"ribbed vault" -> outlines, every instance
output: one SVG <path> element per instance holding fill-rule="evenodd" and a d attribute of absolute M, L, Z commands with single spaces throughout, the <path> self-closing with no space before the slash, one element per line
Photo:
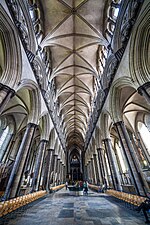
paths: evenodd
<path fill-rule="evenodd" d="M 56 89 L 56 96 L 54 100 L 58 110 L 58 115 L 61 119 L 61 124 L 66 137 L 67 145 L 69 147 L 76 144 L 81 149 L 84 145 L 84 141 L 88 125 L 89 118 L 92 112 L 94 97 L 96 96 L 97 88 L 99 84 L 99 75 L 97 69 L 97 51 L 99 45 L 109 45 L 102 34 L 103 25 L 104 1 L 98 0 L 90 1 L 92 0 L 50 0 L 48 1 L 41 1 L 44 17 L 44 32 L 45 36 L 41 44 L 41 47 L 49 46 L 51 50 L 52 60 L 52 70 L 50 78 L 50 82 L 54 81 Z"/>

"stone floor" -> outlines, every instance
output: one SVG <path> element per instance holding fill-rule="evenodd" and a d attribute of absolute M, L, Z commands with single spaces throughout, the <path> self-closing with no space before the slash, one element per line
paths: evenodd
<path fill-rule="evenodd" d="M 141 225 L 145 224 L 143 215 L 138 213 L 130 208 L 126 208 L 124 204 L 121 203 L 116 199 L 105 194 L 97 193 L 90 191 L 88 196 L 71 196 L 67 190 L 63 189 L 55 194 L 51 194 L 25 206 L 7 215 L 0 219 L 0 225 L 120 225 Z"/>

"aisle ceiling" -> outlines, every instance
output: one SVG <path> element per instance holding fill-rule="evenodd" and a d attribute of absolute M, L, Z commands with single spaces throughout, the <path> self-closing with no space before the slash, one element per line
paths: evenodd
<path fill-rule="evenodd" d="M 103 12 L 107 1 L 101 0 L 46 0 L 41 2 L 43 10 L 44 30 L 45 36 L 41 44 L 41 47 L 50 46 L 52 57 L 52 69 L 51 80 L 55 78 L 56 90 L 56 97 L 55 101 L 58 103 L 59 109 L 59 115 L 62 119 L 62 123 L 66 137 L 68 147 L 76 145 L 81 148 L 84 146 L 84 141 L 87 129 L 89 118 L 92 108 L 93 103 L 92 103 L 95 93 L 95 85 L 98 79 L 97 64 L 97 52 L 99 44 L 107 46 L 108 44 L 102 34 L 103 26 Z"/>

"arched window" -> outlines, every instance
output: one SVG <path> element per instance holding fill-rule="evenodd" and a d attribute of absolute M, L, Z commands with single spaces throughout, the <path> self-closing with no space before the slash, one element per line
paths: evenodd
<path fill-rule="evenodd" d="M 138 122 L 138 130 L 142 139 L 149 154 L 150 154 L 150 133 L 148 129 L 144 123 L 140 122 Z"/>
<path fill-rule="evenodd" d="M 127 171 L 127 166 L 126 166 L 122 152 L 121 146 L 119 141 L 115 143 L 115 146 L 117 153 L 120 163 L 123 174 L 124 173 L 128 172 Z"/>
<path fill-rule="evenodd" d="M 8 147 L 10 142 L 12 138 L 12 136 L 14 132 L 15 125 L 14 122 L 15 124 L 13 117 L 9 116 L 5 116 L 7 117 L 2 117 L 0 120 L 0 161 L 4 161 L 6 160 L 6 156 L 8 151 Z"/>
<path fill-rule="evenodd" d="M 118 16 L 119 10 L 119 8 L 113 7 L 112 8 L 112 16 L 111 14 L 112 18 L 112 19 L 116 20 Z"/>
<path fill-rule="evenodd" d="M 4 130 L 1 137 L 0 138 L 0 149 L 1 149 L 4 142 L 8 134 L 9 130 L 9 126 L 7 126 Z"/>
<path fill-rule="evenodd" d="M 116 4 L 120 4 L 122 0 L 113 0 L 112 2 Z"/>

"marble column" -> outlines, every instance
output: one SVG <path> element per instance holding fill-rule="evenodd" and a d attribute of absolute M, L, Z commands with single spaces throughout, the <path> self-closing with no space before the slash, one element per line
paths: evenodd
<path fill-rule="evenodd" d="M 27 155 L 29 152 L 33 138 L 35 130 L 37 125 L 30 123 L 29 123 L 26 128 L 26 130 L 23 137 L 22 141 L 17 154 L 14 165 L 9 178 L 5 192 L 3 199 L 3 200 L 7 200 L 9 197 L 15 197 L 17 193 L 20 180 L 23 173 L 23 171 L 25 164 L 27 156 Z"/>
<path fill-rule="evenodd" d="M 91 168 L 93 180 L 93 183 L 96 184 L 97 183 L 96 178 L 95 168 L 94 164 L 94 160 L 95 159 L 91 158 Z"/>
<path fill-rule="evenodd" d="M 44 154 L 46 148 L 47 140 L 41 140 L 38 147 L 38 154 L 36 159 L 34 173 L 32 183 L 32 188 L 31 192 L 37 191 L 39 188 L 40 179 L 42 167 L 43 162 Z"/>
<path fill-rule="evenodd" d="M 57 174 L 57 185 L 59 180 L 60 174 L 60 158 L 58 158 L 57 161 L 57 172 L 56 170 Z"/>
<path fill-rule="evenodd" d="M 12 97 L 15 95 L 15 91 L 9 87 L 0 83 L 0 115 L 11 98 Z"/>
<path fill-rule="evenodd" d="M 94 163 L 95 167 L 96 181 L 97 184 L 100 183 L 100 177 L 98 168 L 97 159 L 97 154 L 93 154 Z"/>
<path fill-rule="evenodd" d="M 90 162 L 88 160 L 87 166 L 88 178 L 89 181 L 91 179 L 90 168 Z"/>
<path fill-rule="evenodd" d="M 65 182 L 64 177 L 64 163 L 62 163 L 62 183 L 64 183 Z"/>
<path fill-rule="evenodd" d="M 91 182 L 93 183 L 93 176 L 92 171 L 91 160 L 89 160 L 89 169 L 90 181 Z"/>
<path fill-rule="evenodd" d="M 56 183 L 56 179 L 57 165 L 57 161 L 58 155 L 55 155 L 54 153 L 54 168 L 53 181 L 53 185 L 57 184 Z"/>
<path fill-rule="evenodd" d="M 88 165 L 85 165 L 84 170 L 84 180 L 88 180 Z"/>
<path fill-rule="evenodd" d="M 113 152 L 111 151 L 113 151 L 111 143 L 111 139 L 107 138 L 103 140 L 104 142 L 107 156 L 110 168 L 111 175 L 114 189 L 117 190 L 121 190 L 121 183 L 119 177 L 118 173 L 117 175 L 117 170 L 115 164 L 113 156 Z"/>
<path fill-rule="evenodd" d="M 87 162 L 87 175 L 88 181 L 90 177 L 89 168 L 89 162 Z"/>
<path fill-rule="evenodd" d="M 149 187 L 148 189 L 147 184 L 143 175 L 141 171 L 140 172 L 140 168 L 137 164 L 137 157 L 133 149 L 133 147 L 131 144 L 131 142 L 128 133 L 124 124 L 123 121 L 120 121 L 114 124 L 116 128 L 118 134 L 122 147 L 126 160 L 127 161 L 129 170 L 130 176 L 135 187 L 137 194 L 140 195 L 145 196 L 148 191 Z"/>
<path fill-rule="evenodd" d="M 102 148 L 98 148 L 97 150 L 98 154 L 98 158 L 100 169 L 101 179 L 102 183 L 104 183 L 105 173 L 104 165 L 102 157 L 103 157 L 102 154 L 103 149 Z"/>
<path fill-rule="evenodd" d="M 50 159 L 49 164 L 48 175 L 46 187 L 46 190 L 50 190 L 51 175 L 52 172 L 54 168 L 54 149 L 50 149 Z"/>
<path fill-rule="evenodd" d="M 62 167 L 62 161 L 60 159 L 60 185 L 62 182 L 62 176 L 63 172 Z"/>
<path fill-rule="evenodd" d="M 63 169 L 63 175 L 64 183 L 66 180 L 66 174 L 67 170 L 66 172 L 66 166 L 64 164 Z"/>
<path fill-rule="evenodd" d="M 50 159 L 50 149 L 47 149 L 46 152 L 45 163 L 44 170 L 44 174 L 42 184 L 42 189 L 45 190 L 46 189 L 46 185 L 48 176 L 48 172 Z"/>
<path fill-rule="evenodd" d="M 51 163 L 52 165 L 52 157 L 54 150 L 55 149 L 47 149 L 46 163 L 45 168 L 43 180 L 43 188 L 47 190 L 48 192 L 49 190 L 49 186 L 50 182 L 49 184 L 50 178 L 50 176 L 52 167 Z"/>

